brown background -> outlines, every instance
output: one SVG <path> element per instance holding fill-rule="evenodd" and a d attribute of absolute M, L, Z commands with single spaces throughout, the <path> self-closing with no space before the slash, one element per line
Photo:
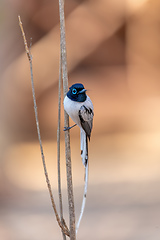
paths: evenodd
<path fill-rule="evenodd" d="M 159 191 L 160 181 L 160 66 L 160 2 L 156 0 L 118 0 L 69 0 L 65 2 L 69 83 L 82 82 L 88 90 L 88 94 L 91 98 L 95 107 L 94 127 L 89 148 L 90 156 L 89 189 L 85 213 L 79 230 L 78 239 L 107 240 L 160 240 L 160 195 Z M 0 239 L 7 240 L 38 240 L 61 239 L 61 233 L 55 220 L 46 186 L 41 160 L 34 117 L 29 68 L 29 64 L 25 53 L 17 16 L 21 15 L 28 42 L 32 39 L 33 70 L 42 138 L 48 167 L 57 205 L 58 205 L 57 191 L 56 148 L 57 108 L 59 61 L 59 24 L 58 1 L 45 0 L 0 0 L 0 129 L 0 235 Z M 79 144 L 79 131 L 78 127 L 71 130 L 71 144 L 76 214 L 78 218 L 83 190 L 84 170 L 81 162 Z M 62 130 L 62 177 L 64 208 L 65 216 L 68 220 L 64 153 L 64 135 Z"/>

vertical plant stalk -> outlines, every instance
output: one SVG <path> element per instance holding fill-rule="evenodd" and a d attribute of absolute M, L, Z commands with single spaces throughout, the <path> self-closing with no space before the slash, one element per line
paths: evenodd
<path fill-rule="evenodd" d="M 65 150 L 66 162 L 67 178 L 68 198 L 69 209 L 70 227 L 70 240 L 74 240 L 76 239 L 75 226 L 75 217 L 74 200 L 73 193 L 72 174 L 71 160 L 70 141 L 70 136 L 69 131 L 65 131 Z M 63 89 L 64 97 L 65 97 L 68 90 L 68 77 L 67 66 L 66 47 L 65 28 L 64 8 L 64 0 L 59 0 L 59 5 L 60 25 L 60 39 L 61 51 L 62 63 L 63 83 Z M 65 127 L 69 127 L 69 118 L 68 114 L 64 111 L 64 125 Z"/>
<path fill-rule="evenodd" d="M 64 226 L 61 222 L 56 208 L 56 207 L 54 199 L 52 192 L 51 185 L 49 179 L 47 170 L 45 160 L 45 158 L 42 145 L 40 130 L 38 116 L 37 106 L 36 102 L 35 91 L 33 78 L 32 61 L 32 56 L 28 47 L 24 31 L 20 16 L 18 16 L 20 29 L 21 29 L 23 40 L 24 40 L 25 50 L 27 54 L 28 59 L 30 64 L 31 82 L 32 86 L 32 92 L 34 107 L 35 116 L 37 131 L 39 143 L 40 144 L 41 156 L 43 164 L 44 171 L 48 188 L 52 205 L 53 209 L 55 213 L 56 219 L 59 225 L 65 234 L 69 236 L 69 231 L 65 223 L 64 222 Z"/>
<path fill-rule="evenodd" d="M 64 220 L 63 222 L 63 206 L 62 199 L 61 182 L 61 178 L 60 161 L 60 133 L 61 117 L 61 90 L 62 74 L 62 68 L 61 53 L 60 55 L 59 72 L 59 84 L 58 97 L 59 95 L 58 100 L 58 120 L 57 137 L 57 158 L 58 174 L 58 185 L 59 201 L 60 213 L 61 223 L 63 224 Z M 62 230 L 63 240 L 66 240 L 66 236 L 64 232 Z"/>

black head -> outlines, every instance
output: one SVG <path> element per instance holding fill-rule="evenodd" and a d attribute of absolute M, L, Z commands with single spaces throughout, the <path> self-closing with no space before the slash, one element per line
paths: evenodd
<path fill-rule="evenodd" d="M 68 98 L 74 101 L 80 102 L 84 102 L 85 101 L 87 97 L 86 94 L 86 90 L 83 85 L 84 84 L 77 83 L 75 84 L 74 84 L 70 87 L 68 92 L 67 94 Z"/>

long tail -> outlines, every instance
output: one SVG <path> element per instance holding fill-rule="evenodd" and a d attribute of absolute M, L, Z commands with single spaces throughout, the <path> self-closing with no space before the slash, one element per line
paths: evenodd
<path fill-rule="evenodd" d="M 85 167 L 85 181 L 84 190 L 82 203 L 81 208 L 79 219 L 78 219 L 76 227 L 76 234 L 77 234 L 80 224 L 80 223 L 82 219 L 85 207 L 87 194 L 88 184 L 88 161 Z"/>
<path fill-rule="evenodd" d="M 82 128 L 81 133 L 81 153 L 82 161 L 85 167 L 85 183 L 84 187 L 83 198 L 81 208 L 80 214 L 76 227 L 76 234 L 77 234 L 80 224 L 80 223 L 82 219 L 85 207 L 86 201 L 87 192 L 88 186 L 88 169 L 89 171 L 88 162 L 88 140 L 86 134 Z"/>
<path fill-rule="evenodd" d="M 88 139 L 86 134 L 84 130 L 82 128 L 81 131 L 81 154 L 83 165 L 86 166 L 88 162 Z"/>

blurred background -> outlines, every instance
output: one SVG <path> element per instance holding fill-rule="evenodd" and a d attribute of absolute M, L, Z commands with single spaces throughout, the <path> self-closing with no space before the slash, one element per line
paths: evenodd
<path fill-rule="evenodd" d="M 89 148 L 89 188 L 85 213 L 78 234 L 78 239 L 107 240 L 160 240 L 160 234 L 160 94 L 160 1 L 156 0 L 65 0 L 68 67 L 69 75 L 69 85 L 78 82 L 83 83 L 94 105 L 95 114 L 93 131 Z M 57 154 L 56 137 L 57 131 L 59 55 L 59 16 L 58 1 L 46 0 L 0 0 L 0 153 L 0 239 L 7 240 L 55 240 L 62 239 L 51 205 L 45 181 L 36 130 L 31 89 L 29 65 L 25 52 L 22 38 L 18 23 L 18 14 L 22 20 L 28 42 L 32 42 L 33 70 L 41 131 L 49 174 L 54 191 L 55 199 L 58 207 L 57 184 Z M 77 219 L 79 214 L 83 191 L 84 171 L 80 156 L 79 131 L 78 127 L 71 130 L 71 145 L 75 203 Z M 66 190 L 66 177 L 65 170 L 63 120 L 62 121 L 61 147 L 62 167 L 62 182 L 64 209 L 64 215 L 68 223 L 68 210 Z"/>

